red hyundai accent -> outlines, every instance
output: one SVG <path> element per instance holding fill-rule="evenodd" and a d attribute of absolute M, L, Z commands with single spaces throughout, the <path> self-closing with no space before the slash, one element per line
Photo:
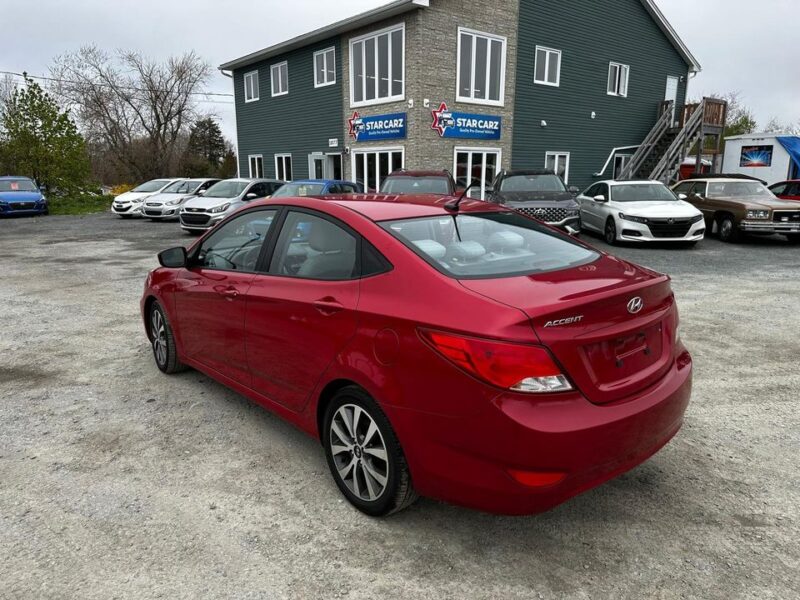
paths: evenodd
<path fill-rule="evenodd" d="M 228 218 L 185 251 L 181 246 L 159 254 L 162 266 L 148 275 L 141 308 L 157 366 L 167 374 L 191 366 L 261 404 L 321 440 L 333 478 L 345 498 L 370 516 L 388 515 L 410 505 L 418 494 L 490 512 L 520 515 L 544 511 L 639 464 L 663 447 L 679 430 L 691 391 L 691 358 L 678 337 L 678 313 L 668 277 L 598 251 L 547 226 L 498 205 L 451 198 L 365 195 L 258 202 Z"/>

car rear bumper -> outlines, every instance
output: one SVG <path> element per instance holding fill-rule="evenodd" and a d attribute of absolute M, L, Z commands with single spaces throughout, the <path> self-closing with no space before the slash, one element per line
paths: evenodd
<path fill-rule="evenodd" d="M 421 494 L 468 507 L 499 514 L 529 514 L 545 511 L 642 463 L 664 446 L 680 429 L 691 392 L 691 358 L 685 352 L 662 380 L 635 398 L 609 405 L 594 405 L 577 393 L 544 402 L 522 394 L 501 394 L 488 409 L 475 417 L 456 419 L 401 409 L 392 411 L 390 417 L 397 422 L 399 434 L 408 430 L 415 443 L 406 451 L 415 487 Z M 525 485 L 513 476 L 511 472 L 539 475 L 553 475 L 557 481 L 546 485 Z"/>
<path fill-rule="evenodd" d="M 788 223 L 778 223 L 766 221 L 762 222 L 746 221 L 740 221 L 739 228 L 743 231 L 747 232 L 767 234 L 786 233 L 795 233 L 800 234 L 800 222 Z"/>

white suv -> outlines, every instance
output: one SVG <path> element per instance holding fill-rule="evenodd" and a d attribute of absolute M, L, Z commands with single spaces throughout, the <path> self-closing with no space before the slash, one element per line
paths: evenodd
<path fill-rule="evenodd" d="M 661 182 L 649 180 L 637 181 L 610 181 L 597 182 L 576 198 L 580 207 L 581 225 L 582 229 L 602 234 L 607 243 L 613 245 L 620 241 L 635 242 L 683 242 L 692 246 L 704 238 L 706 227 L 702 213 L 692 205 L 682 200 Z"/>

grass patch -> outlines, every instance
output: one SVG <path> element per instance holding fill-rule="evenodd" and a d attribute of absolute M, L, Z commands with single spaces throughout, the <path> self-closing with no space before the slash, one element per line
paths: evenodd
<path fill-rule="evenodd" d="M 51 197 L 49 200 L 49 213 L 52 215 L 77 215 L 101 212 L 109 210 L 114 196 L 93 195 L 87 194 L 85 195 L 80 195 L 61 197 Z"/>

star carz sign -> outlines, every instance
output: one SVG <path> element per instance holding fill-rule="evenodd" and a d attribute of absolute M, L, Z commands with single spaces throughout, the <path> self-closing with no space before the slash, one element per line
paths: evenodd
<path fill-rule="evenodd" d="M 446 103 L 441 103 L 440 107 L 431 111 L 433 120 L 431 128 L 439 133 L 442 138 L 478 139 L 485 140 L 500 140 L 503 119 L 499 116 L 452 112 L 448 110 Z"/>
<path fill-rule="evenodd" d="M 402 139 L 406 137 L 406 129 L 407 113 L 399 113 L 371 116 L 361 116 L 358 112 L 354 112 L 352 117 L 348 119 L 350 135 L 355 142 L 377 141 L 391 139 Z"/>

